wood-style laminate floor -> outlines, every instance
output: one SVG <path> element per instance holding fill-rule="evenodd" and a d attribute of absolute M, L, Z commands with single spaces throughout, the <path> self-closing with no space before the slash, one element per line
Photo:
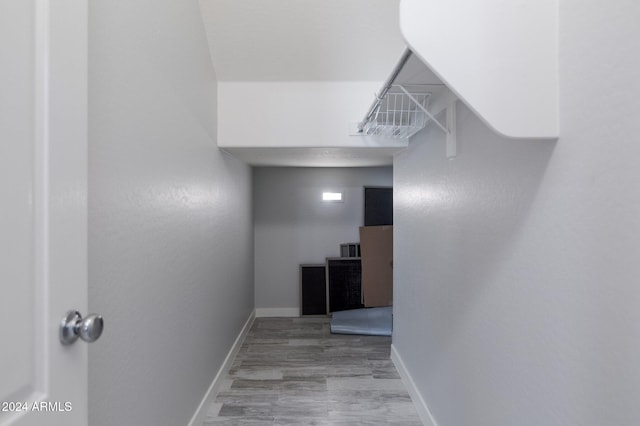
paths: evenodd
<path fill-rule="evenodd" d="M 399 425 L 408 426 L 421 424 L 415 408 L 390 359 L 390 337 L 331 335 L 328 318 L 257 318 L 254 323 L 208 413 L 203 425 Z"/>

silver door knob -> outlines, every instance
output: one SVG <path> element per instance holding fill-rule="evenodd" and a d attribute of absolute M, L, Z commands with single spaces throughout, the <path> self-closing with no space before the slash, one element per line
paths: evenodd
<path fill-rule="evenodd" d="M 95 341 L 101 336 L 104 326 L 104 321 L 101 315 L 91 314 L 83 319 L 81 314 L 77 311 L 68 311 L 61 321 L 59 332 L 60 340 L 63 345 L 69 345 L 75 342 L 79 338 L 86 342 L 90 343 Z"/>

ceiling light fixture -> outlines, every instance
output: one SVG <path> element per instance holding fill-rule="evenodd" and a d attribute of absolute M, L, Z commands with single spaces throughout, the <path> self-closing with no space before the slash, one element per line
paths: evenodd
<path fill-rule="evenodd" d="M 322 197 L 323 201 L 336 202 L 343 202 L 343 193 L 341 192 L 323 192 Z"/>

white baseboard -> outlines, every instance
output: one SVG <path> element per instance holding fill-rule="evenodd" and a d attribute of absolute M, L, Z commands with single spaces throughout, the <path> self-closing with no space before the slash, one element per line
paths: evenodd
<path fill-rule="evenodd" d="M 209 405 L 215 397 L 224 379 L 232 364 L 234 359 L 241 347 L 251 327 L 256 316 L 255 309 L 250 315 L 231 348 L 228 353 L 223 363 L 212 382 L 193 416 L 187 426 L 201 426 L 206 416 L 208 407 Z"/>
<path fill-rule="evenodd" d="M 418 412 L 418 414 L 424 426 L 437 426 L 437 425 L 427 405 L 422 397 L 394 345 L 392 343 L 391 348 L 391 358 L 405 386 L 406 386 L 412 400 Z"/>
<path fill-rule="evenodd" d="M 300 317 L 300 308 L 256 308 L 255 312 L 257 318 L 264 317 Z"/>

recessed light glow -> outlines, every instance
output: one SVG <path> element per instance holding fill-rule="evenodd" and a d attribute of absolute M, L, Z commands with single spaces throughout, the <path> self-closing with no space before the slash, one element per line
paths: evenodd
<path fill-rule="evenodd" d="M 343 193 L 341 192 L 323 192 L 323 201 L 343 202 Z"/>

